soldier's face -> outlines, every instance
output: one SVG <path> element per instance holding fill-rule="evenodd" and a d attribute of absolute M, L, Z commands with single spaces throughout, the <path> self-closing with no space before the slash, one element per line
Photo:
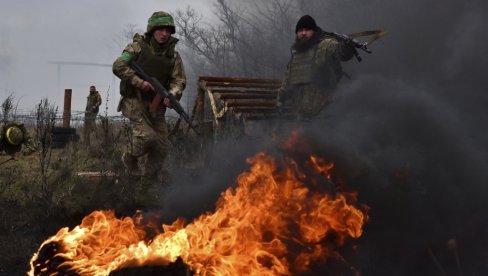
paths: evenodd
<path fill-rule="evenodd" d="M 302 40 L 306 40 L 310 39 L 314 35 L 314 31 L 313 29 L 305 28 L 299 28 L 296 34 L 297 39 Z"/>
<path fill-rule="evenodd" d="M 160 44 L 163 44 L 167 42 L 171 36 L 171 32 L 170 29 L 166 28 L 158 28 L 153 32 L 153 36 L 156 42 Z"/>

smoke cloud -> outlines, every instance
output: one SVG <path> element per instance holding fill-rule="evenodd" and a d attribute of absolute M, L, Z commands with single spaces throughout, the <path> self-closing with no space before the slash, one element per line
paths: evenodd
<path fill-rule="evenodd" d="M 355 252 L 347 258 L 364 275 L 436 275 L 446 271 L 451 274 L 461 271 L 469 275 L 487 274 L 488 240 L 485 234 L 488 229 L 488 222 L 484 206 L 488 180 L 488 132 L 486 126 L 488 99 L 486 92 L 488 81 L 484 67 L 488 64 L 485 29 L 487 25 L 488 5 L 482 1 L 384 1 L 310 1 L 310 9 L 296 15 L 296 19 L 306 13 L 312 15 L 324 30 L 345 33 L 373 29 L 388 30 L 388 35 L 371 45 L 374 54 L 361 53 L 364 62 L 350 61 L 343 67 L 353 76 L 351 80 L 344 80 L 337 92 L 335 100 L 322 114 L 324 118 L 317 124 L 303 124 L 304 136 L 314 153 L 320 153 L 335 162 L 338 171 L 348 184 L 358 190 L 360 199 L 371 208 L 369 222 Z M 180 207 L 188 206 L 188 200 L 210 209 L 219 192 L 232 183 L 239 172 L 245 168 L 244 158 L 263 148 L 275 152 L 276 147 L 267 134 L 259 139 L 247 138 L 232 147 L 222 146 L 214 159 L 214 167 L 201 175 L 183 181 L 169 193 L 167 204 Z M 196 215 L 202 210 L 196 207 L 185 215 Z"/>

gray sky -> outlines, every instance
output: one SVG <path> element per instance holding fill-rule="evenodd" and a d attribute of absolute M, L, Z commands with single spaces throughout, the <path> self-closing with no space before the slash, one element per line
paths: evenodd
<path fill-rule="evenodd" d="M 85 62 L 111 64 L 120 54 L 124 45 L 118 45 L 117 39 L 130 24 L 136 25 L 136 29 L 144 29 L 148 18 L 153 12 L 158 10 L 171 11 L 184 8 L 189 5 L 201 12 L 210 11 L 212 0 L 191 0 L 169 1 L 146 0 L 142 1 L 120 0 L 85 0 L 81 1 L 69 0 L 47 0 L 43 1 L 25 0 L 0 0 L 0 100 L 4 99 L 13 92 L 15 100 L 19 101 L 19 110 L 30 111 L 44 96 L 62 108 L 65 87 L 73 89 L 72 110 L 84 110 L 89 85 L 96 85 L 102 96 L 104 103 L 109 92 L 109 114 L 114 114 L 118 98 L 118 79 L 114 77 L 109 67 L 62 65 L 59 79 L 57 66 L 48 62 Z"/>

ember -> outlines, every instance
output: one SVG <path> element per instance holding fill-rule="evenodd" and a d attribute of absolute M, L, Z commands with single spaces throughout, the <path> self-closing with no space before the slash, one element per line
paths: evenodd
<path fill-rule="evenodd" d="M 367 216 L 356 204 L 355 194 L 336 191 L 322 191 L 315 186 L 324 181 L 315 181 L 310 177 L 320 177 L 328 181 L 333 164 L 325 162 L 317 156 L 311 156 L 305 165 L 313 174 L 302 171 L 294 160 L 288 159 L 278 166 L 274 158 L 261 152 L 246 161 L 251 165 L 250 170 L 241 174 L 237 180 L 237 187 L 223 192 L 213 213 L 204 214 L 187 225 L 180 219 L 169 225 L 162 225 L 162 232 L 149 239 L 147 225 L 141 225 L 140 220 L 131 218 L 117 219 L 113 211 L 96 211 L 84 218 L 81 224 L 70 231 L 66 227 L 43 243 L 39 251 L 32 258 L 30 275 L 53 275 L 58 272 L 68 274 L 91 275 L 106 275 L 132 267 L 151 266 L 165 266 L 182 260 L 195 275 L 291 275 L 308 271 L 312 264 L 334 258 L 341 258 L 336 248 L 343 245 L 348 238 L 360 238 Z"/>

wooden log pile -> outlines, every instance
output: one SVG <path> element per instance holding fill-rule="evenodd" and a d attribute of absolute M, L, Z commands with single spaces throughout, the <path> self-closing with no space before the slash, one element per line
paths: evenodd
<path fill-rule="evenodd" d="M 212 120 L 216 126 L 218 126 L 225 123 L 225 119 L 231 116 L 253 120 L 273 116 L 278 113 L 276 106 L 276 99 L 278 90 L 281 85 L 281 80 L 231 77 L 205 77 L 203 76 L 198 78 L 198 94 L 195 105 L 193 117 L 199 124 L 206 120 Z"/>

